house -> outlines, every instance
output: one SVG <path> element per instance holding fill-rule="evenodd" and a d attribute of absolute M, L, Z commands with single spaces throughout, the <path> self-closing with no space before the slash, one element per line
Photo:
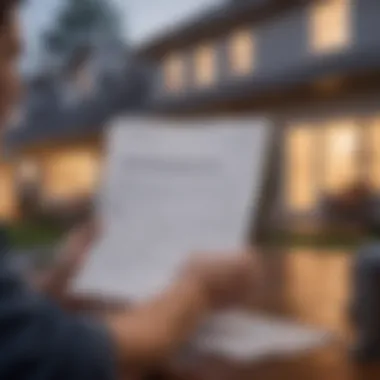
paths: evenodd
<path fill-rule="evenodd" d="M 338 193 L 359 181 L 365 180 L 373 190 L 380 192 L 380 0 L 229 0 L 159 34 L 135 48 L 135 55 L 156 67 L 154 84 L 151 89 L 148 102 L 150 111 L 162 115 L 202 116 L 225 115 L 236 117 L 247 114 L 267 115 L 275 121 L 280 143 L 280 159 L 278 163 L 278 189 L 274 205 L 283 220 L 292 220 L 301 224 L 314 219 L 320 214 L 324 196 Z"/>
<path fill-rule="evenodd" d="M 25 197 L 32 197 L 32 201 L 46 208 L 66 208 L 70 205 L 93 197 L 100 179 L 100 171 L 104 146 L 103 129 L 109 119 L 117 113 L 142 108 L 145 97 L 146 81 L 149 77 L 141 65 L 128 58 L 128 50 L 118 41 L 95 47 L 78 49 L 70 60 L 61 67 L 43 71 L 29 80 L 26 86 L 27 93 L 17 120 L 10 125 L 5 142 L 5 156 L 0 163 L 0 174 L 2 178 L 0 192 L 0 220 L 11 220 L 20 216 L 20 205 Z"/>
<path fill-rule="evenodd" d="M 74 68 L 58 78 L 59 97 L 57 111 L 53 94 L 46 97 L 52 105 L 39 116 L 31 116 L 10 133 L 9 143 L 23 179 L 36 178 L 45 201 L 68 199 L 94 192 L 94 185 L 99 177 L 99 158 L 102 153 L 102 129 L 108 119 L 119 112 L 137 110 L 155 115 L 192 117 L 221 116 L 238 117 L 253 114 L 266 115 L 275 122 L 279 145 L 279 158 L 276 169 L 276 193 L 273 205 L 278 220 L 296 222 L 303 226 L 319 218 L 326 195 L 338 194 L 357 182 L 364 181 L 376 192 L 380 191 L 380 2 L 376 0 L 226 0 L 154 36 L 116 59 L 108 59 L 115 53 L 99 54 L 104 59 L 74 59 Z M 88 73 L 111 63 L 117 63 L 105 81 L 94 83 Z M 2 185 L 0 215 L 14 213 L 15 208 L 10 206 L 6 194 L 14 194 L 10 186 Z M 4 175 L 13 171 L 4 165 Z M 41 91 L 48 94 L 53 89 Z"/>

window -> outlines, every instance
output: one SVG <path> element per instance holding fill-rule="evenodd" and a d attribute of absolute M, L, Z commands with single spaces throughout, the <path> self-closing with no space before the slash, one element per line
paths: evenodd
<path fill-rule="evenodd" d="M 64 200 L 88 195 L 93 193 L 98 182 L 100 159 L 94 151 L 83 149 L 74 149 L 72 150 L 62 151 L 49 155 L 48 162 L 46 162 L 46 169 L 44 179 L 44 195 L 47 199 Z"/>
<path fill-rule="evenodd" d="M 339 50 L 349 45 L 351 41 L 352 26 L 351 23 L 351 0 L 321 0 L 311 5 L 311 18 L 310 23 L 311 51 L 319 53 L 325 53 Z"/>
<path fill-rule="evenodd" d="M 229 66 L 232 74 L 239 75 L 244 75 L 248 74 L 254 70 L 255 43 L 253 35 L 251 30 L 247 29 L 238 31 L 231 35 L 229 42 L 228 49 Z"/>
<path fill-rule="evenodd" d="M 368 148 L 369 146 L 369 170 L 368 177 L 370 182 L 372 186 L 376 191 L 380 191 L 380 118 L 375 118 L 369 121 Z"/>
<path fill-rule="evenodd" d="M 340 193 L 359 181 L 368 180 L 371 188 L 380 193 L 380 116 L 361 119 L 347 118 L 329 120 L 311 128 L 306 125 L 296 125 L 291 128 L 286 135 L 285 146 L 285 193 L 287 205 L 291 211 L 302 212 L 315 208 L 319 196 L 328 194 L 335 195 Z"/>
<path fill-rule="evenodd" d="M 215 50 L 212 45 L 202 45 L 196 49 L 194 59 L 194 74 L 195 84 L 198 86 L 203 87 L 211 85 L 216 79 Z"/>
<path fill-rule="evenodd" d="M 180 54 L 172 54 L 166 58 L 164 62 L 163 74 L 164 80 L 164 85 L 165 89 L 169 92 L 176 92 L 180 90 L 184 87 L 184 77 L 185 79 L 184 61 Z"/>
<path fill-rule="evenodd" d="M 19 165 L 18 167 L 17 178 L 19 182 L 24 183 L 36 182 L 39 178 L 40 171 L 38 170 L 40 169 L 37 163 L 31 160 L 23 160 Z"/>
<path fill-rule="evenodd" d="M 324 163 L 323 168 L 323 189 L 331 194 L 338 193 L 354 183 L 358 180 L 360 173 L 360 164 L 359 159 L 360 147 L 360 130 L 354 120 L 340 120 L 334 122 L 328 123 L 325 127 L 323 131 L 324 151 L 323 158 Z"/>
<path fill-rule="evenodd" d="M 294 212 L 306 212 L 312 210 L 316 203 L 317 199 L 315 181 L 316 181 L 314 155 L 315 150 L 316 136 L 315 128 L 310 127 L 307 125 L 297 125 L 289 129 L 286 134 L 285 151 L 285 181 L 286 205 Z"/>
<path fill-rule="evenodd" d="M 0 175 L 1 179 L 0 184 L 0 221 L 7 221 L 15 216 L 17 209 L 17 202 L 15 194 L 17 193 L 14 182 L 13 178 L 13 174 L 12 167 L 6 166 L 2 164 L 0 167 Z"/>

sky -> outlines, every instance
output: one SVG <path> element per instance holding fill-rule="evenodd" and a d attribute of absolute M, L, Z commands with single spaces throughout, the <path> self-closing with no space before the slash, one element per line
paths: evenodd
<path fill-rule="evenodd" d="M 115 5 L 122 16 L 124 36 L 134 43 L 138 44 L 149 38 L 158 31 L 164 29 L 177 22 L 191 16 L 193 14 L 199 12 L 203 9 L 226 0 L 106 0 L 111 2 Z M 39 50 L 39 44 L 41 33 L 52 24 L 57 13 L 64 0 L 28 0 L 25 5 L 21 16 L 23 29 L 25 40 L 26 54 L 22 65 L 28 70 L 38 64 Z"/>
<path fill-rule="evenodd" d="M 170 25 L 187 18 L 193 14 L 199 12 L 208 7 L 223 0 L 109 0 L 114 2 L 122 11 L 125 16 L 125 31 L 133 42 L 139 42 L 152 36 L 159 30 L 163 28 L 170 27 Z"/>

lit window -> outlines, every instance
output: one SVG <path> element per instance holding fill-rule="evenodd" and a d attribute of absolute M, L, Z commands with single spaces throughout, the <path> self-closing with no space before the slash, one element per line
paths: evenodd
<path fill-rule="evenodd" d="M 13 172 L 12 167 L 5 165 L 1 165 L 0 170 L 0 175 L 1 179 L 0 184 L 0 221 L 5 221 L 13 218 L 16 216 L 17 208 L 16 190 L 14 181 L 13 176 Z"/>
<path fill-rule="evenodd" d="M 20 164 L 18 168 L 18 180 L 24 183 L 25 182 L 34 182 L 38 180 L 39 174 L 39 167 L 36 162 L 28 160 L 23 160 Z"/>
<path fill-rule="evenodd" d="M 369 155 L 369 179 L 371 184 L 375 190 L 380 191 L 380 118 L 375 118 L 369 122 L 369 133 L 368 137 Z"/>
<path fill-rule="evenodd" d="M 228 50 L 230 69 L 233 74 L 240 75 L 245 75 L 250 73 L 254 68 L 255 43 L 254 38 L 251 30 L 243 30 L 236 32 L 230 37 L 229 44 L 229 52 Z"/>
<path fill-rule="evenodd" d="M 323 130 L 324 153 L 323 178 L 323 186 L 324 190 L 330 193 L 338 193 L 345 190 L 349 186 L 355 183 L 359 179 L 360 170 L 358 156 L 360 152 L 360 131 L 356 123 L 352 120 L 329 122 Z"/>
<path fill-rule="evenodd" d="M 173 54 L 165 58 L 163 72 L 165 89 L 170 92 L 176 92 L 180 90 L 184 87 L 184 62 L 182 58 L 179 54 Z"/>
<path fill-rule="evenodd" d="M 294 212 L 304 212 L 312 210 L 316 203 L 317 199 L 315 180 L 315 166 L 314 157 L 316 138 L 315 128 L 310 127 L 306 125 L 293 126 L 287 131 L 285 147 L 285 182 L 286 203 L 290 210 Z"/>
<path fill-rule="evenodd" d="M 210 45 L 202 45 L 196 49 L 195 53 L 194 62 L 194 67 L 195 71 L 194 76 L 196 86 L 204 87 L 210 85 L 215 81 L 216 77 L 216 62 L 215 49 Z"/>
<path fill-rule="evenodd" d="M 324 0 L 318 1 L 311 5 L 311 20 L 310 25 L 311 49 L 313 52 L 326 53 L 342 49 L 348 46 L 351 42 L 352 37 L 351 12 L 351 0 Z"/>
<path fill-rule="evenodd" d="M 53 199 L 57 200 L 74 198 L 93 194 L 99 178 L 100 160 L 96 152 L 89 150 L 74 150 L 60 151 L 53 155 L 49 156 L 49 161 L 46 163 L 44 181 L 44 196 L 48 199 Z"/>

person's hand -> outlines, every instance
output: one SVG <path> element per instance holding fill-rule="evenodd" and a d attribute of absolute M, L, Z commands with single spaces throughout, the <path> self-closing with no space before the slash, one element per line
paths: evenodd
<path fill-rule="evenodd" d="M 245 306 L 246 297 L 252 294 L 259 277 L 259 269 L 257 259 L 253 253 L 246 252 L 233 254 L 204 254 L 193 257 L 177 274 L 177 278 L 163 291 L 151 298 L 138 303 L 125 312 L 109 315 L 106 322 L 115 344 L 118 361 L 121 366 L 126 363 L 135 368 L 146 368 L 150 366 L 165 363 L 188 341 L 209 314 L 217 309 L 235 306 Z"/>
<path fill-rule="evenodd" d="M 92 219 L 81 225 L 72 229 L 58 248 L 58 253 L 56 266 L 63 266 L 73 273 L 81 268 L 95 239 L 100 235 L 100 224 L 98 220 Z"/>
<path fill-rule="evenodd" d="M 246 297 L 252 294 L 259 276 L 259 271 L 257 259 L 253 253 L 204 254 L 193 257 L 177 274 L 177 278 L 163 291 L 151 298 L 138 303 L 126 312 L 110 315 L 107 320 L 108 327 L 114 340 L 119 362 L 132 364 L 136 368 L 142 368 L 167 362 L 191 337 L 209 314 L 216 310 L 237 306 L 245 306 Z"/>
<path fill-rule="evenodd" d="M 256 255 L 251 250 L 246 252 L 233 254 L 201 254 L 194 257 L 186 264 L 181 274 L 182 278 L 189 278 L 199 284 L 213 309 L 225 308 L 235 306 L 242 306 L 249 302 L 260 280 L 261 274 L 259 261 Z"/>

